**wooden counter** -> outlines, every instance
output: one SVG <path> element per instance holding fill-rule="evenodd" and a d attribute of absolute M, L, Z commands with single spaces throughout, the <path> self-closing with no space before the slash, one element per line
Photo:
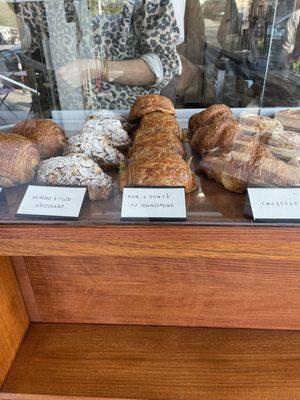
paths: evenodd
<path fill-rule="evenodd" d="M 293 224 L 254 224 L 247 213 L 245 196 L 228 193 L 214 182 L 201 178 L 201 191 L 187 198 L 189 219 L 187 223 L 161 224 L 129 224 L 120 222 L 120 196 L 116 195 L 110 202 L 86 203 L 79 222 L 71 222 L 19 219 L 14 216 L 25 188 L 10 189 L 7 193 L 7 204 L 0 204 L 0 312 L 0 359 L 0 400 L 102 400 L 106 399 L 135 400 L 236 399 L 297 400 L 300 386 L 300 244 L 300 226 Z M 248 330 L 219 328 L 252 328 Z"/>

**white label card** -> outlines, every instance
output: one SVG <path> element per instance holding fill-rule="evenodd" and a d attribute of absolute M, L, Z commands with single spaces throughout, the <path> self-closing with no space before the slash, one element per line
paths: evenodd
<path fill-rule="evenodd" d="M 186 220 L 186 210 L 185 187 L 125 187 L 123 193 L 121 220 Z"/>
<path fill-rule="evenodd" d="M 37 186 L 29 185 L 16 215 L 22 215 L 61 218 L 67 218 L 78 219 L 86 192 L 86 188 L 82 187 L 66 187 L 44 186 Z"/>
<path fill-rule="evenodd" d="M 272 189 L 254 188 L 249 188 L 248 193 L 252 210 L 254 220 L 271 221 L 276 221 L 300 220 L 300 188 L 283 188 L 285 189 L 277 188 Z"/>

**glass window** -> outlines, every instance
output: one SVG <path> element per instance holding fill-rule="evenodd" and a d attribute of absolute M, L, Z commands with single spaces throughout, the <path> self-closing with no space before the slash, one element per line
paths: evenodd
<path fill-rule="evenodd" d="M 245 213 L 246 189 L 251 186 L 264 187 L 293 187 L 299 185 L 298 154 L 300 149 L 299 130 L 300 75 L 299 36 L 300 0 L 57 0 L 15 1 L 5 0 L 0 3 L 0 150 L 0 185 L 5 191 L 6 202 L 0 204 L 0 221 L 14 222 L 20 218 L 15 216 L 28 184 L 48 184 L 68 186 L 84 186 L 89 178 L 92 187 L 99 185 L 99 191 L 90 190 L 90 201 L 85 203 L 79 223 L 107 223 L 120 221 L 122 194 L 118 182 L 127 174 L 125 185 L 183 185 L 179 174 L 194 171 L 197 189 L 187 193 L 188 222 L 250 222 L 252 217 Z M 163 181 L 155 154 L 135 160 L 135 152 L 151 148 L 171 148 L 185 162 L 174 176 L 170 173 Z M 129 169 L 141 170 L 142 180 L 128 180 Z M 151 173 L 144 166 L 153 162 L 153 180 L 145 178 Z M 158 99 L 147 95 L 165 96 Z M 20 142 L 20 136 L 30 141 Z"/>

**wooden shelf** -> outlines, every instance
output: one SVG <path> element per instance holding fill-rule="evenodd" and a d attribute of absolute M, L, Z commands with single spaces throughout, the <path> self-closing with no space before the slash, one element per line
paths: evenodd
<path fill-rule="evenodd" d="M 51 396 L 72 396 L 117 399 L 211 400 L 286 399 L 290 400 L 298 398 L 300 383 L 300 332 L 261 331 L 188 328 L 86 325 L 68 324 L 32 324 L 19 350 L 5 381 L 0 394 L 0 399 L 35 399 L 27 394 Z M 19 397 L 15 394 L 28 395 Z"/>

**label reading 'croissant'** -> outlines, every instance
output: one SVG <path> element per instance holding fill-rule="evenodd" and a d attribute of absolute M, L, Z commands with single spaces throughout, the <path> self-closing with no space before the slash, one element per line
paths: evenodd
<path fill-rule="evenodd" d="M 67 187 L 45 186 L 39 186 L 29 185 L 27 189 L 17 213 L 18 216 L 37 216 L 45 218 L 68 219 L 78 219 L 86 193 L 86 187 Z"/>
<path fill-rule="evenodd" d="M 176 220 L 174 221 L 187 220 L 186 210 L 185 187 L 125 187 L 123 193 L 121 220 Z"/>
<path fill-rule="evenodd" d="M 248 188 L 248 194 L 251 206 L 254 221 L 270 221 L 274 222 L 287 221 L 300 221 L 300 188 Z"/>

